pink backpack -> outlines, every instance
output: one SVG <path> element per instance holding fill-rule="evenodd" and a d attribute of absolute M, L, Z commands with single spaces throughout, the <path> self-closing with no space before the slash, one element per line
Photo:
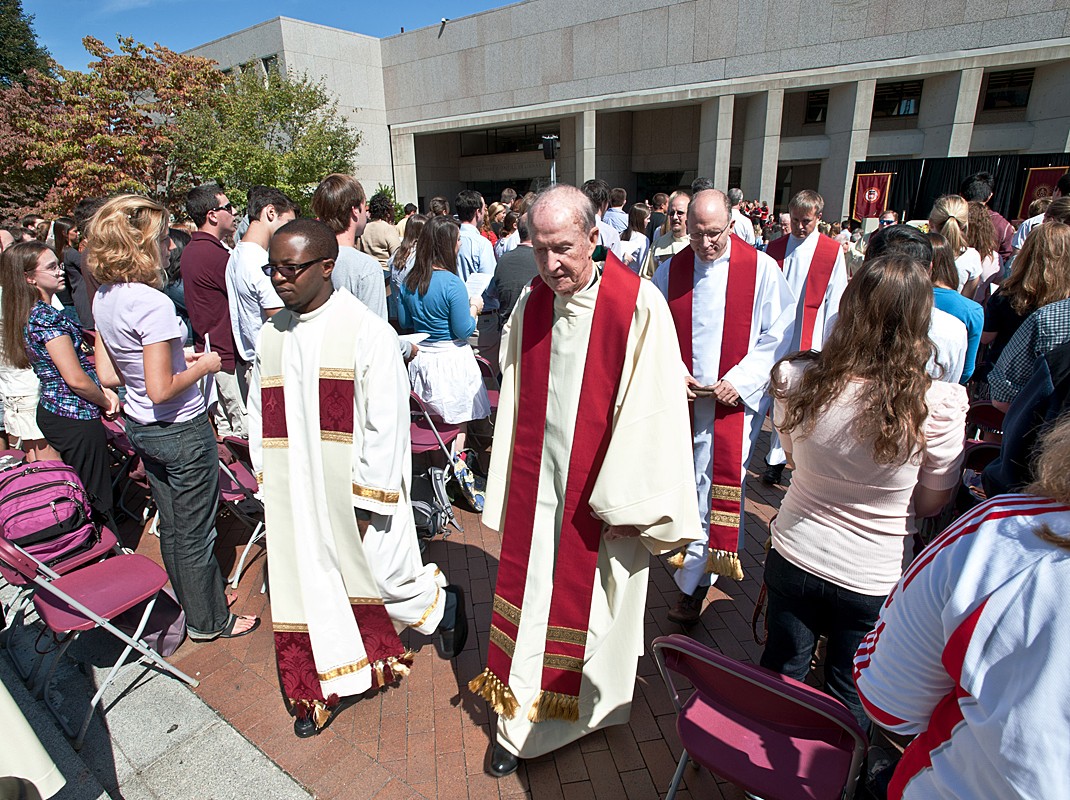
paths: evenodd
<path fill-rule="evenodd" d="M 60 461 L 39 461 L 0 472 L 0 535 L 22 548 L 49 566 L 94 546 L 101 541 L 101 528 L 95 521 L 89 497 L 78 476 L 71 467 Z"/>

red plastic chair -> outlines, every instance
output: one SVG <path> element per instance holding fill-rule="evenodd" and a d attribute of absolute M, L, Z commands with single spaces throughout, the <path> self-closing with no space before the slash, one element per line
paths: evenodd
<path fill-rule="evenodd" d="M 656 663 L 667 686 L 677 715 L 677 731 L 685 749 L 666 797 L 674 798 L 689 758 L 742 789 L 767 800 L 848 800 L 853 796 L 868 743 L 854 716 L 837 700 L 808 685 L 754 665 L 738 662 L 681 634 L 658 637 L 652 646 Z M 682 698 L 672 676 L 682 677 L 695 688 L 688 697 Z"/>
<path fill-rule="evenodd" d="M 124 554 L 88 565 L 65 575 L 59 575 L 17 546 L 0 537 L 0 563 L 36 587 L 33 603 L 40 619 L 59 643 L 46 676 L 38 685 L 37 692 L 73 742 L 74 750 L 80 749 L 96 706 L 132 651 L 137 650 L 140 654 L 138 661 L 145 661 L 195 687 L 199 683 L 169 663 L 140 638 L 148 621 L 158 595 L 168 579 L 165 570 L 151 560 L 138 554 Z M 126 645 L 95 693 L 80 727 L 75 729 L 55 701 L 56 690 L 53 684 L 56 668 L 67 650 L 80 633 L 95 628 L 106 630 Z M 130 636 L 111 623 L 112 618 L 144 602 L 145 608 L 134 634 Z"/>
<path fill-rule="evenodd" d="M 448 424 L 441 420 L 436 422 L 421 398 L 414 392 L 410 392 L 410 408 L 412 419 L 410 428 L 412 453 L 417 454 L 441 450 L 446 459 L 447 463 L 453 463 L 449 446 L 457 437 L 460 431 L 458 426 Z"/>

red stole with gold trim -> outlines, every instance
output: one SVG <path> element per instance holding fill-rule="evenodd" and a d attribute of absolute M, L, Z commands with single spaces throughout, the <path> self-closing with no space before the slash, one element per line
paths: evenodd
<path fill-rule="evenodd" d="M 835 240 L 823 234 L 818 234 L 817 245 L 808 270 L 804 291 L 804 305 L 801 331 L 800 350 L 805 351 L 812 349 L 814 329 L 818 310 L 825 297 L 840 247 Z M 783 270 L 789 236 L 785 235 L 771 242 L 765 252 L 777 261 L 779 266 Z"/>
<path fill-rule="evenodd" d="M 734 407 L 715 402 L 712 451 L 712 476 L 708 571 L 741 580 L 743 575 L 738 555 L 739 531 L 742 495 L 740 479 L 745 431 L 745 407 L 742 402 Z M 732 233 L 719 364 L 719 373 L 723 376 L 746 356 L 750 348 L 753 307 L 756 288 L 757 250 Z M 674 255 L 670 266 L 668 292 L 669 307 L 677 332 L 682 359 L 689 372 L 693 374 L 692 328 L 694 273 L 694 251 L 690 247 Z"/>
<path fill-rule="evenodd" d="M 641 280 L 610 253 L 600 280 L 580 392 L 581 423 L 577 418 L 569 464 L 560 534 L 555 561 L 540 694 L 527 715 L 532 722 L 554 719 L 579 720 L 579 697 L 599 549 L 604 525 L 590 509 L 590 498 L 611 437 L 614 411 Z M 468 684 L 471 690 L 487 699 L 498 714 L 512 719 L 520 706 L 508 684 L 520 622 L 532 545 L 548 402 L 554 292 L 536 277 L 524 311 L 518 384 L 519 402 L 502 537 L 501 557 L 492 613 L 487 669 Z"/>

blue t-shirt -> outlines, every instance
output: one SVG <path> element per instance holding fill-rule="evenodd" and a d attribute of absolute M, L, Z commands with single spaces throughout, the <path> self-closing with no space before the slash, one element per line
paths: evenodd
<path fill-rule="evenodd" d="M 476 321 L 471 315 L 467 290 L 459 277 L 447 271 L 435 270 L 432 274 L 427 292 L 422 296 L 410 290 L 403 282 L 400 286 L 398 308 L 398 323 L 401 330 L 428 334 L 427 342 L 438 342 L 467 339 L 475 330 Z"/>
<path fill-rule="evenodd" d="M 966 358 L 960 383 L 965 384 L 974 372 L 980 339 L 984 326 L 984 310 L 981 305 L 965 297 L 953 289 L 934 287 L 934 303 L 937 308 L 955 317 L 963 322 L 967 330 L 967 345 Z"/>

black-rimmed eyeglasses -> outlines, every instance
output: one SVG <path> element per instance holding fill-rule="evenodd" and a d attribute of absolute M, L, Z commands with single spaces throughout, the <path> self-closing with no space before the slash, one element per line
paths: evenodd
<path fill-rule="evenodd" d="M 297 265 L 278 265 L 270 263 L 262 267 L 262 271 L 269 277 L 279 274 L 286 280 L 293 280 L 300 273 L 317 263 L 325 260 L 329 257 L 322 257 Z"/>
<path fill-rule="evenodd" d="M 211 209 L 208 211 L 216 212 L 221 211 L 225 211 L 231 215 L 235 215 L 235 210 L 234 206 L 230 202 L 228 204 Z"/>

